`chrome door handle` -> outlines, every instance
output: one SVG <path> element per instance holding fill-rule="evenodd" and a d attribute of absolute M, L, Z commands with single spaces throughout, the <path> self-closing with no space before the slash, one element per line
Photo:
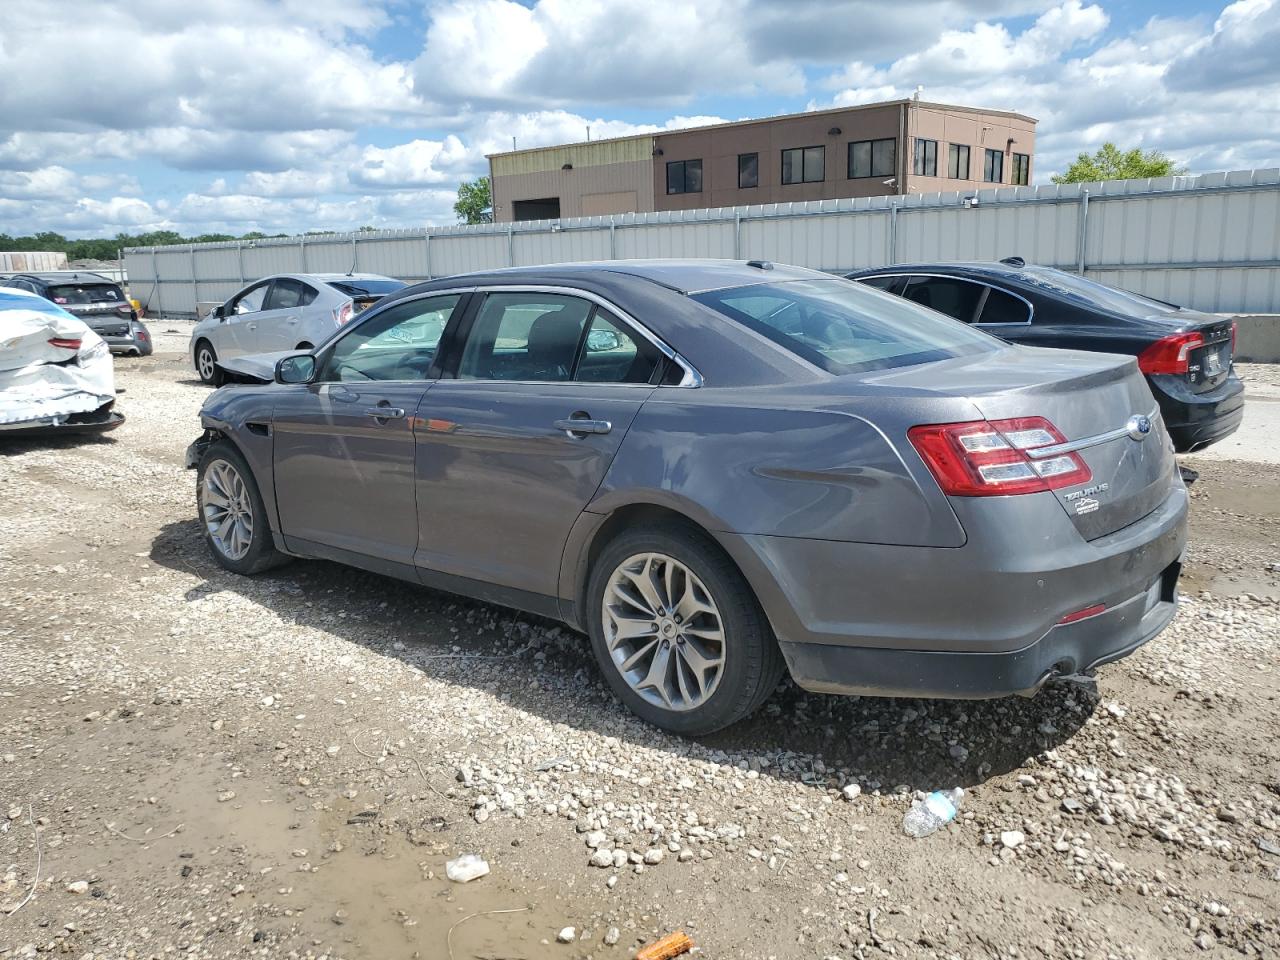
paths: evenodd
<path fill-rule="evenodd" d="M 393 419 L 403 419 L 407 412 L 402 408 L 386 406 L 375 406 L 366 410 L 366 415 L 380 420 Z"/>
<path fill-rule="evenodd" d="M 554 421 L 554 426 L 558 429 L 563 430 L 571 435 L 608 434 L 612 428 L 610 421 L 582 418 L 567 418 Z"/>
<path fill-rule="evenodd" d="M 289 317 L 285 319 L 291 324 L 296 324 L 298 321 L 298 317 Z"/>

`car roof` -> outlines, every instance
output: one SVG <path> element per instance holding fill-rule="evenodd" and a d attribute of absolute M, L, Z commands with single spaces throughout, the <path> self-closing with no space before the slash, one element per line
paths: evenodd
<path fill-rule="evenodd" d="M 333 281 L 364 280 L 393 280 L 397 279 L 388 276 L 369 273 L 310 273 L 308 274 L 292 274 L 287 276 L 306 277 L 326 282 Z"/>
<path fill-rule="evenodd" d="M 559 282 L 612 277 L 627 277 L 646 280 L 682 294 L 687 294 L 764 283 L 794 280 L 831 279 L 831 275 L 810 269 L 758 260 L 749 261 L 702 259 L 635 259 L 562 263 L 536 266 L 505 268 L 450 277 L 451 281 L 484 282 L 496 279 L 508 284 L 526 278 L 531 282 L 542 280 Z"/>
<path fill-rule="evenodd" d="M 1016 264 L 999 261 L 960 261 L 956 262 L 912 263 L 898 263 L 881 267 L 860 269 L 847 275 L 851 277 L 864 277 L 888 274 L 925 273 L 934 273 L 982 276 L 1017 281 L 1023 274 L 1024 267 L 1036 267 L 1040 265 L 1030 263 Z"/>
<path fill-rule="evenodd" d="M 84 282 L 117 284 L 115 280 L 90 271 L 51 271 L 47 272 L 29 272 L 6 274 L 8 279 L 32 279 L 47 283 L 61 283 Z"/>

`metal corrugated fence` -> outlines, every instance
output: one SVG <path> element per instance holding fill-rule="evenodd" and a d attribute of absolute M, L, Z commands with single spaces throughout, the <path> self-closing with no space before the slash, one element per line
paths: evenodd
<path fill-rule="evenodd" d="M 124 256 L 132 292 L 154 314 L 195 315 L 199 304 L 222 302 L 251 280 L 279 272 L 373 272 L 412 281 L 491 268 L 586 260 L 665 257 L 761 258 L 833 271 L 913 261 L 995 259 L 1011 256 L 1083 273 L 1101 281 L 1207 311 L 1227 313 L 1280 313 L 1280 168 L 1155 179 L 1027 187 L 595 217 L 566 220 L 366 232 L 281 239 L 126 249 Z"/>

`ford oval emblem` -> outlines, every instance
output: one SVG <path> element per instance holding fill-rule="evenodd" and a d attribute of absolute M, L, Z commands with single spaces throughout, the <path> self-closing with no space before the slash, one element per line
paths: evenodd
<path fill-rule="evenodd" d="M 1144 415 L 1134 415 L 1128 419 L 1126 426 L 1126 430 L 1129 436 L 1135 441 L 1143 441 L 1151 431 L 1152 427 L 1150 418 Z"/>

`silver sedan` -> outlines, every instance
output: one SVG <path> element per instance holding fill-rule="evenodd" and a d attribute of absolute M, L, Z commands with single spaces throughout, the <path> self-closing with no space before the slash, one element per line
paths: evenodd
<path fill-rule="evenodd" d="M 220 386 L 223 376 L 218 361 L 242 355 L 285 350 L 308 350 L 326 340 L 331 334 L 386 295 L 405 287 L 404 283 L 383 275 L 354 274 L 280 274 L 257 280 L 214 309 L 195 325 L 190 342 L 190 358 L 202 382 Z"/>

